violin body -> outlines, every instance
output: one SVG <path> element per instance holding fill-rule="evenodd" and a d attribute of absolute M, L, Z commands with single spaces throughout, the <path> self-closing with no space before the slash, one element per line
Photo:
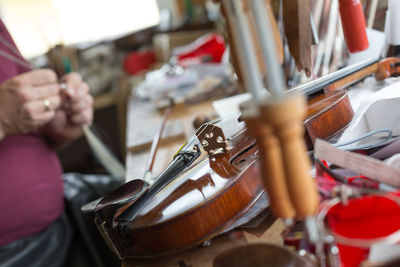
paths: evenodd
<path fill-rule="evenodd" d="M 125 210 L 138 205 L 137 198 L 129 197 L 136 194 L 141 197 L 142 185 L 138 186 L 139 181 L 131 181 L 122 186 L 101 201 L 97 209 L 96 223 L 111 249 L 121 258 L 150 258 L 178 252 L 198 245 L 212 238 L 226 230 L 254 206 L 258 201 L 262 201 L 262 196 L 265 192 L 261 172 L 261 161 L 258 147 L 254 138 L 249 136 L 246 130 L 233 135 L 229 141 L 230 149 L 223 152 L 211 153 L 196 160 L 187 169 L 175 176 L 156 194 L 149 199 L 141 203 L 140 211 L 130 219 L 120 220 Z M 351 118 L 353 113 L 348 100 L 346 91 L 340 91 L 317 97 L 309 102 L 308 115 L 304 123 L 311 143 L 317 137 L 327 139 L 335 132 L 340 131 Z M 343 126 L 334 121 L 334 119 L 343 119 Z M 200 141 L 202 135 L 209 135 L 208 130 L 199 135 Z M 260 207 L 265 208 L 269 203 L 265 203 Z M 214 135 L 220 135 L 218 131 L 214 131 Z M 215 130 L 214 125 L 207 128 Z M 349 115 L 344 117 L 343 112 Z M 330 123 L 332 127 L 326 127 Z M 114 205 L 118 202 L 123 204 Z"/>
<path fill-rule="evenodd" d="M 178 175 L 143 206 L 137 216 L 132 221 L 118 221 L 118 215 L 131 204 L 120 207 L 113 216 L 113 221 L 103 228 L 107 233 L 109 244 L 121 258 L 129 257 L 140 258 L 154 257 L 176 252 L 198 245 L 219 234 L 233 224 L 249 210 L 257 201 L 261 201 L 264 190 L 260 171 L 258 149 L 253 138 L 248 136 L 244 131 L 230 139 L 233 148 L 223 153 L 217 153 L 204 157 L 196 162 L 186 170 Z M 264 203 L 264 209 L 268 203 Z"/>
<path fill-rule="evenodd" d="M 307 115 L 304 121 L 305 130 L 305 138 L 308 148 L 312 148 L 312 145 L 317 138 L 328 140 L 344 131 L 347 126 L 352 120 L 354 113 L 346 90 L 341 90 L 339 91 L 333 91 L 319 95 L 309 100 L 308 103 Z"/>

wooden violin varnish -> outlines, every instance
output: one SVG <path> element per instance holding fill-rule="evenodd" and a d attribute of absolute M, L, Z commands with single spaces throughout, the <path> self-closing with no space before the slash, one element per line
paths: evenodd
<path fill-rule="evenodd" d="M 248 131 L 257 141 L 261 157 L 262 179 L 270 200 L 270 208 L 275 216 L 285 219 L 292 219 L 295 215 L 295 211 L 292 205 L 286 185 L 283 167 L 282 157 L 280 148 L 279 141 L 273 134 L 271 127 L 263 123 L 257 108 L 254 102 L 251 100 L 241 104 L 242 115 Z"/>

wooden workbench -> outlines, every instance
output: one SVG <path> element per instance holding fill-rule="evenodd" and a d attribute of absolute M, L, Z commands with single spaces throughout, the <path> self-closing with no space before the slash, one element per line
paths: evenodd
<path fill-rule="evenodd" d="M 265 242 L 278 244 L 282 244 L 282 239 L 281 234 L 285 229 L 283 224 L 280 220 L 276 220 L 272 215 L 265 219 L 260 226 L 255 229 L 243 230 L 235 230 L 221 235 L 211 240 L 209 244 L 196 247 L 186 251 L 172 255 L 167 256 L 154 259 L 141 260 L 135 259 L 127 259 L 122 262 L 122 267 L 126 267 L 141 266 L 145 267 L 149 266 L 162 267 L 212 267 L 213 261 L 217 255 L 232 248 L 250 243 L 256 243 Z"/>

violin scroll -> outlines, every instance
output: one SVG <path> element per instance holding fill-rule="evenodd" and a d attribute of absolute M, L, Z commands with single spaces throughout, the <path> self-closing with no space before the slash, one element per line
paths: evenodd
<path fill-rule="evenodd" d="M 378 69 L 375 75 L 375 79 L 378 81 L 382 81 L 389 77 L 393 76 L 397 76 L 400 75 L 400 59 L 395 57 L 390 57 L 380 61 L 378 64 Z"/>

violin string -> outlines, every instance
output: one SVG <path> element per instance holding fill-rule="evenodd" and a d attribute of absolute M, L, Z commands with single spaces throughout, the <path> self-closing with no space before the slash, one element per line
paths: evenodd
<path fill-rule="evenodd" d="M 190 147 L 196 140 L 196 138 L 192 138 L 194 139 L 188 144 L 186 148 L 183 152 L 186 152 Z M 201 134 L 205 131 L 205 128 L 201 130 L 200 133 L 196 134 L 195 132 L 195 134 L 197 138 L 200 142 L 201 144 L 201 141 L 199 140 L 197 136 Z M 216 127 L 215 125 L 207 132 L 209 133 Z M 209 124 L 211 123 L 206 123 Z"/>
<path fill-rule="evenodd" d="M 209 130 L 206 134 L 209 134 L 216 126 L 217 128 L 216 124 L 213 124 L 211 123 L 216 122 L 219 120 L 223 120 L 219 118 L 207 123 L 207 124 L 211 124 L 213 125 L 214 126 L 210 129 Z M 187 146 L 185 150 L 182 152 L 186 152 L 190 147 L 196 140 L 195 137 Z M 205 131 L 205 128 L 201 130 L 197 135 L 195 134 L 197 136 L 201 134 Z M 202 142 L 199 139 L 200 143 Z"/>
<path fill-rule="evenodd" d="M 10 50 L 10 52 L 8 52 L 2 49 L 0 49 L 0 56 L 2 56 L 19 65 L 25 68 L 32 69 L 34 69 L 35 66 L 30 62 L 24 58 L 21 54 L 14 46 L 14 45 L 7 41 L 4 37 L 0 36 L 0 42 Z"/>
<path fill-rule="evenodd" d="M 0 56 L 2 56 L 7 59 L 8 59 L 13 62 L 25 68 L 31 69 L 35 67 L 31 64 L 30 64 L 23 60 L 16 57 L 10 53 L 8 53 L 5 51 L 0 49 Z"/>
<path fill-rule="evenodd" d="M 208 134 L 209 133 L 217 126 L 214 124 L 220 120 L 223 120 L 220 118 L 216 118 L 218 119 L 215 119 L 207 123 L 208 124 L 213 124 L 213 127 L 209 130 Z M 196 138 L 192 138 L 194 139 L 188 144 L 186 148 L 183 152 L 186 152 L 189 148 L 196 140 Z M 202 134 L 205 130 L 205 128 L 201 130 L 199 134 L 196 135 L 196 132 L 195 134 L 196 136 Z"/>
<path fill-rule="evenodd" d="M 222 121 L 225 119 L 221 118 L 216 118 L 218 119 L 215 119 L 207 123 L 208 124 L 212 124 L 213 126 L 208 132 L 207 134 L 211 132 L 216 126 L 217 128 L 216 124 L 218 121 Z M 189 148 L 196 140 L 195 137 L 187 146 L 185 150 L 182 152 L 186 152 Z M 202 134 L 205 130 L 204 128 L 198 135 Z"/>
<path fill-rule="evenodd" d="M 190 148 L 190 147 L 196 140 L 196 138 L 192 138 L 193 140 L 188 144 L 187 145 L 185 149 L 185 150 L 182 151 L 185 152 Z M 200 142 L 201 144 L 201 142 L 198 138 L 197 136 L 201 134 L 205 131 L 205 128 L 201 130 L 200 133 L 196 134 L 196 133 L 194 134 Z M 214 125 L 209 131 L 208 133 L 213 130 L 216 126 Z M 206 124 L 211 124 L 211 122 L 210 122 Z"/>
<path fill-rule="evenodd" d="M 21 57 L 22 57 L 22 56 L 16 47 L 14 47 L 14 46 L 11 42 L 7 41 L 4 37 L 0 36 L 0 42 L 3 44 L 13 52 L 16 56 Z"/>

